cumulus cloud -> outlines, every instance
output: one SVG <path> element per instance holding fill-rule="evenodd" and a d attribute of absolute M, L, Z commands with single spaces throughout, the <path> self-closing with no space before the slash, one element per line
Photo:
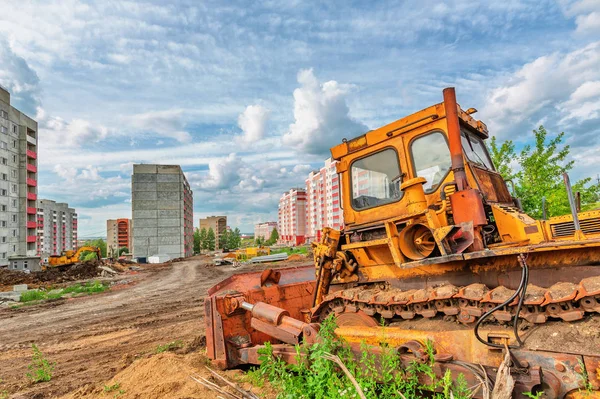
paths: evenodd
<path fill-rule="evenodd" d="M 170 110 L 155 111 L 133 115 L 127 118 L 133 127 L 143 131 L 152 132 L 162 137 L 174 139 L 179 142 L 190 142 L 192 139 L 191 135 L 185 130 L 185 110 L 181 109 L 168 109 Z"/>
<path fill-rule="evenodd" d="M 10 92 L 13 105 L 30 116 L 34 116 L 36 108 L 40 105 L 40 81 L 37 74 L 22 57 L 15 54 L 7 41 L 0 38 L 0 84 Z"/>
<path fill-rule="evenodd" d="M 245 110 L 238 118 L 238 125 L 243 132 L 242 141 L 246 143 L 254 143 L 262 139 L 265 135 L 266 127 L 268 119 L 269 119 L 270 111 L 261 105 L 249 105 Z"/>
<path fill-rule="evenodd" d="M 109 134 L 109 129 L 102 125 L 98 124 L 82 119 L 74 119 L 68 122 L 62 118 L 48 115 L 43 108 L 39 107 L 35 116 L 41 133 L 40 136 L 44 143 L 56 146 L 78 147 L 85 146 L 104 140 Z"/>
<path fill-rule="evenodd" d="M 597 82 L 600 78 L 600 42 L 595 42 L 569 53 L 555 53 L 538 58 L 519 69 L 502 85 L 492 89 L 482 110 L 482 114 L 493 134 L 504 135 L 511 129 L 518 129 L 524 122 L 530 125 L 548 115 L 556 114 L 557 108 L 562 114 L 562 120 L 575 119 L 582 120 L 597 117 L 600 104 Z"/>
<path fill-rule="evenodd" d="M 567 16 L 575 19 L 575 23 L 577 27 L 575 33 L 579 35 L 592 35 L 600 33 L 600 3 L 596 0 L 561 0 L 560 3 L 565 14 Z"/>
<path fill-rule="evenodd" d="M 347 102 L 347 95 L 354 86 L 347 84 L 341 84 L 335 81 L 328 81 L 324 83 L 320 83 L 311 69 L 299 71 L 297 79 L 300 87 L 294 90 L 294 114 L 295 122 L 289 126 L 289 131 L 283 135 L 283 143 L 305 153 L 326 156 L 331 147 L 341 142 L 341 138 L 351 138 L 369 130 L 366 126 L 350 117 Z"/>

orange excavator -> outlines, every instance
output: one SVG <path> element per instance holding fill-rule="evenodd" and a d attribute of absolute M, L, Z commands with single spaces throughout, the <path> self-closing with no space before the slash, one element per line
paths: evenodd
<path fill-rule="evenodd" d="M 75 251 L 71 250 L 63 251 L 61 255 L 52 255 L 48 257 L 48 263 L 44 269 L 45 270 L 49 268 L 61 268 L 69 266 L 74 264 L 80 261 L 80 257 L 82 253 L 87 252 L 94 252 L 96 255 L 99 261 L 102 257 L 100 248 L 92 246 L 82 246 Z"/>
<path fill-rule="evenodd" d="M 333 315 L 337 323 L 336 335 L 353 344 L 370 344 L 375 354 L 382 341 L 395 349 L 403 365 L 422 358 L 428 340 L 436 351 L 436 371 L 441 377 L 448 369 L 455 378 L 462 373 L 472 387 L 482 380 L 494 382 L 499 365 L 510 354 L 515 399 L 542 392 L 548 398 L 574 397 L 583 389 L 600 391 L 600 210 L 577 212 L 567 174 L 564 181 L 572 213 L 539 221 L 526 214 L 494 166 L 484 143 L 488 136 L 486 124 L 473 118 L 474 108 L 464 110 L 457 104 L 454 88 L 446 88 L 442 102 L 331 148 L 331 155 L 337 162 L 345 224 L 343 231 L 325 228 L 320 242 L 313 244 L 315 265 L 234 275 L 210 289 L 205 303 L 207 351 L 214 364 L 224 368 L 260 363 L 258 352 L 270 340 L 275 355 L 290 363 L 298 360 L 294 345 L 314 343 L 323 318 Z"/>

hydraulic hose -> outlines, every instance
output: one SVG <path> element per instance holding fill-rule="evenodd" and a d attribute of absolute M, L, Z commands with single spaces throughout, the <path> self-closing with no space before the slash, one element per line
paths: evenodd
<path fill-rule="evenodd" d="M 515 337 L 519 345 L 517 346 L 509 346 L 509 348 L 518 348 L 523 345 L 523 343 L 518 334 L 518 321 L 519 315 L 525 296 L 529 275 L 528 265 L 526 264 L 524 255 L 520 254 L 518 257 L 520 266 L 521 266 L 522 270 L 520 283 L 517 289 L 511 297 L 487 312 L 479 318 L 474 328 L 474 334 L 478 341 L 488 346 L 502 349 L 506 347 L 504 345 L 487 342 L 481 338 L 478 331 L 480 326 L 483 322 L 485 320 L 495 312 L 512 302 L 520 294 L 519 302 L 514 319 L 514 331 Z"/>

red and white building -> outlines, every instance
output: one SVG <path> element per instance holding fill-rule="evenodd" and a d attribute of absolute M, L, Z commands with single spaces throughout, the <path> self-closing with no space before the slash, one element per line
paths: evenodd
<path fill-rule="evenodd" d="M 260 237 L 261 238 L 266 241 L 270 239 L 271 234 L 273 230 L 277 228 L 278 224 L 277 222 L 265 222 L 263 223 L 255 224 L 254 229 L 254 238 L 256 239 Z"/>
<path fill-rule="evenodd" d="M 323 227 L 331 227 L 339 230 L 343 225 L 343 216 L 340 204 L 340 181 L 336 169 L 337 162 L 330 158 L 325 161 L 325 166 L 318 171 L 311 172 L 306 180 L 307 206 L 306 204 L 306 235 L 307 241 L 319 241 L 321 237 Z"/>
<path fill-rule="evenodd" d="M 278 223 L 279 241 L 284 244 L 291 245 L 299 245 L 304 243 L 306 239 L 306 205 L 307 199 L 305 190 L 300 188 L 294 188 L 286 192 L 282 195 L 279 202 Z"/>

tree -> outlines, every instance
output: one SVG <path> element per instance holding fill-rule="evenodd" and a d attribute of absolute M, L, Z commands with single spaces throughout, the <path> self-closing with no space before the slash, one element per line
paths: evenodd
<path fill-rule="evenodd" d="M 231 231 L 228 237 L 228 243 L 229 249 L 233 249 L 240 248 L 241 246 L 242 239 L 241 238 L 241 234 L 240 229 L 236 227 L 233 231 Z"/>
<path fill-rule="evenodd" d="M 198 252 L 201 252 L 201 250 L 206 250 L 208 249 L 207 232 L 206 228 L 202 228 L 200 231 L 199 235 L 200 251 Z"/>
<path fill-rule="evenodd" d="M 84 242 L 83 246 L 91 246 L 100 248 L 102 257 L 104 258 L 107 257 L 107 248 L 106 241 L 103 239 L 99 238 L 99 239 L 88 240 Z M 87 250 L 86 252 L 85 252 L 81 254 L 81 258 L 82 258 L 88 254 Z"/>
<path fill-rule="evenodd" d="M 214 230 L 213 230 L 211 226 L 207 232 L 206 244 L 208 250 L 213 251 L 215 250 L 215 246 L 216 238 Z"/>
<path fill-rule="evenodd" d="M 126 247 L 122 247 L 120 248 L 119 248 L 118 252 L 119 256 L 123 255 L 125 253 L 129 253 L 129 249 Z"/>
<path fill-rule="evenodd" d="M 548 140 L 548 131 L 541 125 L 537 130 L 533 130 L 536 142 L 532 145 L 526 145 L 516 158 L 513 141 L 506 141 L 499 148 L 494 137 L 490 144 L 491 154 L 499 172 L 507 179 L 512 178 L 516 186 L 516 194 L 521 200 L 524 211 L 534 218 L 541 218 L 543 214 L 542 205 L 542 197 L 546 198 L 547 217 L 571 213 L 562 174 L 572 169 L 575 161 L 567 161 L 570 150 L 568 145 L 561 147 L 564 136 L 564 131 L 552 139 Z M 586 178 L 572 184 L 573 192 L 580 192 L 583 210 L 587 209 L 585 205 L 594 202 L 600 192 L 600 184 L 590 185 L 591 178 Z M 520 170 L 516 171 L 509 165 L 512 158 L 517 160 Z"/>
<path fill-rule="evenodd" d="M 230 245 L 230 238 L 231 234 L 229 230 L 226 229 L 221 235 L 219 239 L 219 247 L 222 249 L 233 249 Z"/>
<path fill-rule="evenodd" d="M 201 242 L 200 231 L 198 228 L 194 230 L 193 241 L 193 252 L 196 253 L 200 253 L 201 251 Z"/>
<path fill-rule="evenodd" d="M 270 237 L 266 242 L 265 244 L 268 246 L 273 245 L 276 243 L 277 243 L 279 236 L 278 232 L 276 228 L 274 228 L 271 232 Z"/>
<path fill-rule="evenodd" d="M 255 245 L 258 246 L 262 246 L 265 242 L 264 238 L 260 236 L 258 237 L 256 237 L 255 241 Z"/>

